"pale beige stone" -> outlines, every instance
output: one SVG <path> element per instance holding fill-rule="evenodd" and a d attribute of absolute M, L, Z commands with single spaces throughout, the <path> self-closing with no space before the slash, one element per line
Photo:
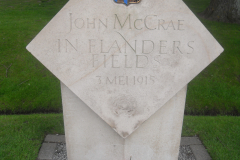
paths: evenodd
<path fill-rule="evenodd" d="M 173 97 L 162 107 L 146 121 L 133 133 L 125 139 L 120 136 L 106 123 L 97 115 L 67 87 L 62 83 L 61 85 L 64 117 L 65 135 L 66 139 L 68 160 L 131 160 L 176 160 L 178 157 L 183 119 L 186 91 L 187 87 L 185 87 Z"/>
<path fill-rule="evenodd" d="M 75 94 L 116 131 L 125 138 L 129 135 L 158 110 L 210 63 L 224 50 L 189 9 L 181 0 L 142 0 L 140 3 L 127 6 L 123 4 L 118 4 L 111 0 L 71 0 L 62 9 L 33 40 L 26 48 L 57 77 Z"/>

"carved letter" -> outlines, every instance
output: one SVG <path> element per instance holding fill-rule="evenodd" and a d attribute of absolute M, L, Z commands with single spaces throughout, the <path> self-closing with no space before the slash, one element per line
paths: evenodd
<path fill-rule="evenodd" d="M 114 42 L 110 48 L 107 53 L 109 53 L 112 48 L 117 48 L 120 54 L 121 53 L 121 51 L 119 46 L 116 40 Z M 114 47 L 114 45 L 117 47 Z M 116 44 L 116 45 L 115 45 Z"/>
<path fill-rule="evenodd" d="M 172 19 L 169 23 L 167 28 L 166 29 L 167 31 L 169 27 L 173 27 L 174 31 L 175 29 Z"/>
<path fill-rule="evenodd" d="M 125 85 L 124 80 L 123 81 L 124 76 L 119 76 L 119 85 Z"/>
<path fill-rule="evenodd" d="M 89 39 L 89 53 L 92 53 L 92 47 L 95 47 L 95 45 L 92 45 L 92 41 L 96 41 L 93 39 Z"/>
<path fill-rule="evenodd" d="M 106 27 L 107 29 L 108 19 L 106 19 L 106 24 L 104 24 L 99 18 L 99 30 L 100 28 L 100 22 L 104 27 L 105 25 L 105 29 Z"/>
<path fill-rule="evenodd" d="M 114 81 L 116 85 L 116 75 L 112 81 L 110 81 L 109 77 L 107 77 L 106 82 L 107 85 L 109 81 L 110 84 L 114 84 Z"/>
<path fill-rule="evenodd" d="M 185 29 L 180 29 L 180 26 L 184 25 L 182 23 L 181 25 L 181 21 L 185 21 L 183 20 L 178 20 L 178 30 L 183 30 Z"/>
<path fill-rule="evenodd" d="M 179 47 L 181 43 L 180 41 L 173 41 L 173 54 L 175 54 L 175 49 L 177 48 L 180 52 L 181 53 L 182 53 L 180 49 L 179 48 Z M 178 43 L 178 45 L 175 44 Z"/>
<path fill-rule="evenodd" d="M 128 67 L 127 62 L 127 55 L 125 55 L 125 68 L 131 68 L 133 67 Z"/>
<path fill-rule="evenodd" d="M 74 46 L 66 39 L 65 38 L 66 46 L 66 52 L 68 52 L 68 45 L 69 43 L 71 47 L 72 45 L 72 47 L 76 52 L 77 50 L 78 46 L 77 48 L 78 42 L 77 38 L 76 41 L 76 46 Z"/>
<path fill-rule="evenodd" d="M 135 29 L 140 30 L 142 30 L 142 28 L 137 28 L 136 25 L 137 20 L 138 21 L 142 21 L 142 19 L 137 19 L 134 21 L 134 25 Z"/>
<path fill-rule="evenodd" d="M 154 42 L 150 40 L 143 40 L 142 43 L 142 53 L 147 54 L 151 53 L 154 49 Z M 145 42 L 151 42 L 152 44 L 152 49 L 148 49 L 150 50 L 147 52 L 145 50 Z"/>
<path fill-rule="evenodd" d="M 95 76 L 98 78 L 98 82 L 100 83 L 97 84 L 101 84 L 101 76 Z"/>
<path fill-rule="evenodd" d="M 106 68 L 106 63 L 107 59 L 106 61 L 106 55 L 104 55 L 104 68 Z"/>
<path fill-rule="evenodd" d="M 159 53 L 162 54 L 168 54 L 166 52 L 164 53 L 162 52 L 162 48 L 166 48 L 166 45 L 163 45 L 164 42 L 168 42 L 166 41 L 160 41 L 160 49 Z"/>
<path fill-rule="evenodd" d="M 93 30 L 95 27 L 95 20 L 94 18 L 92 23 L 90 23 L 88 17 L 87 19 L 87 28 L 89 28 L 89 25 L 92 24 L 93 26 Z"/>
<path fill-rule="evenodd" d="M 165 20 L 161 19 L 159 21 L 158 19 L 158 30 L 160 30 L 160 26 L 162 26 L 163 29 L 166 30 L 163 25 L 165 22 Z M 161 24 L 161 20 L 163 21 Z"/>
<path fill-rule="evenodd" d="M 147 66 L 148 64 L 148 57 L 144 55 L 136 55 L 136 68 L 143 68 Z M 143 60 L 144 61 L 143 59 L 145 58 L 145 62 L 146 61 L 144 66 Z M 142 62 L 142 64 L 140 67 L 139 62 Z M 142 57 L 141 61 L 140 58 L 140 57 Z"/>
<path fill-rule="evenodd" d="M 104 52 L 103 49 L 103 40 L 101 40 L 101 53 L 107 53 L 109 52 Z"/>
<path fill-rule="evenodd" d="M 118 32 L 117 32 L 124 40 L 126 42 L 125 45 L 125 54 L 126 52 L 126 45 L 127 43 L 136 54 L 136 44 L 137 40 L 135 40 L 135 49 L 131 46 L 127 40 Z M 121 53 L 121 52 L 120 51 L 120 53 Z"/>
<path fill-rule="evenodd" d="M 115 14 L 115 18 L 114 29 L 116 29 L 116 21 L 118 21 L 118 22 L 121 27 L 121 30 L 123 28 L 127 20 L 128 18 L 129 20 L 129 29 L 131 29 L 131 21 L 130 16 L 132 15 L 129 14 L 125 21 L 123 25 L 121 24 L 119 19 L 117 15 L 118 14 Z"/>
<path fill-rule="evenodd" d="M 118 61 L 117 59 L 116 61 L 114 57 L 118 57 L 118 55 L 112 55 L 112 68 L 121 68 L 119 66 L 115 66 L 114 63 L 114 62 L 118 62 Z"/>
<path fill-rule="evenodd" d="M 190 47 L 190 43 L 194 43 L 194 41 L 189 41 L 188 44 L 189 48 L 192 48 L 192 52 L 187 54 L 192 54 L 194 51 L 194 49 L 191 45 Z"/>
<path fill-rule="evenodd" d="M 151 16 L 157 17 L 156 16 L 158 15 L 149 15 L 145 17 L 144 22 L 146 28 L 150 30 L 155 30 L 157 28 L 149 28 L 147 24 L 147 18 Z"/>
<path fill-rule="evenodd" d="M 93 63 L 93 67 L 95 67 L 95 61 L 99 61 L 97 60 L 95 60 L 95 56 L 98 56 L 98 54 L 93 54 L 92 56 L 93 60 L 92 58 Z"/>
<path fill-rule="evenodd" d="M 84 24 L 84 20 L 81 18 L 79 18 L 74 21 L 76 27 L 79 29 L 83 28 L 85 23 Z"/>

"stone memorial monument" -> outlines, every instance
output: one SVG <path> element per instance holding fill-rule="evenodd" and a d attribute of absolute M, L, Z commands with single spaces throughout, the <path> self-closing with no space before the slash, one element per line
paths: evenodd
<path fill-rule="evenodd" d="M 177 159 L 180 142 L 186 94 L 187 84 L 219 55 L 223 49 L 185 4 L 182 0 L 70 0 L 32 41 L 26 48 L 61 81 L 64 120 L 68 160 L 170 160 Z"/>

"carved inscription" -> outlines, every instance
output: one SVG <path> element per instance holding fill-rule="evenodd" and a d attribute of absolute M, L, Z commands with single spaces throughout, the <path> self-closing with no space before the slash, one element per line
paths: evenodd
<path fill-rule="evenodd" d="M 151 85 L 155 84 L 156 78 L 154 76 L 148 75 L 150 76 L 106 76 L 108 77 L 102 76 L 96 76 L 97 80 L 98 80 L 98 84 L 113 85 Z"/>
<path fill-rule="evenodd" d="M 74 29 L 85 29 L 83 28 L 92 29 L 128 29 L 133 30 L 131 29 L 140 30 L 145 30 L 143 29 L 150 30 L 162 30 L 166 31 L 171 30 L 181 31 L 185 30 L 184 25 L 184 20 L 170 20 L 162 19 L 161 16 L 155 15 L 147 15 L 141 18 L 134 19 L 132 15 L 130 14 L 121 19 L 118 14 L 114 14 L 114 15 L 111 20 L 107 18 L 98 19 L 94 18 L 78 18 L 74 19 L 72 18 L 72 14 L 70 13 L 69 15 L 70 19 L 69 28 L 69 32 L 70 32 Z M 113 23 L 108 23 L 112 21 L 115 23 Z"/>
<path fill-rule="evenodd" d="M 171 55 L 180 54 L 180 55 L 187 54 L 194 54 L 194 41 L 182 42 L 180 40 L 174 41 L 160 40 L 156 41 L 150 40 L 137 40 L 127 41 L 120 33 L 116 32 L 116 36 L 119 36 L 123 39 L 120 41 L 115 40 L 107 41 L 103 39 L 102 40 L 92 39 L 81 41 L 77 39 L 72 40 L 64 39 L 62 40 L 58 39 L 58 52 L 77 52 L 82 53 L 80 45 L 82 46 L 88 42 L 87 53 L 91 54 L 92 60 L 92 67 L 95 68 L 99 67 L 102 63 L 104 68 L 114 68 L 112 69 L 119 68 L 145 68 L 151 65 L 160 63 L 159 56 L 163 56 L 167 54 L 173 54 Z M 121 43 L 124 43 L 124 45 L 120 46 Z"/>
<path fill-rule="evenodd" d="M 57 50 L 60 54 L 61 52 L 81 54 L 81 53 L 90 54 L 91 60 L 91 68 L 97 68 L 101 66 L 105 68 L 117 69 L 121 68 L 130 69 L 159 68 L 163 66 L 169 66 L 173 67 L 179 63 L 175 62 L 183 55 L 195 54 L 195 41 L 193 40 L 180 39 L 172 40 L 167 40 L 167 37 L 161 38 L 162 33 L 170 31 L 174 33 L 185 31 L 185 20 L 177 19 L 173 20 L 169 19 L 164 19 L 159 15 L 147 15 L 136 18 L 131 14 L 126 15 L 124 16 L 120 14 L 113 14 L 111 17 L 98 19 L 93 17 L 76 17 L 71 13 L 69 13 L 69 29 L 66 33 L 70 33 L 74 30 L 76 31 L 85 29 L 90 30 L 97 30 L 99 31 L 110 30 L 115 33 L 116 37 L 96 39 L 92 38 L 86 39 L 57 39 Z M 102 76 L 96 76 L 96 84 L 111 85 L 154 85 L 157 79 L 152 75 L 133 76 L 128 75 L 108 76 Z M 122 30 L 129 30 L 129 32 L 140 32 L 144 30 L 159 33 L 159 39 L 132 39 L 127 36 L 129 35 L 123 35 Z M 176 56 L 175 61 L 170 59 L 174 56 Z"/>

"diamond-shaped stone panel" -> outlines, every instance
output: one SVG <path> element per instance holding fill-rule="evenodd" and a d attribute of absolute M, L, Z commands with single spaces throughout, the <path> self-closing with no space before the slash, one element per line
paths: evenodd
<path fill-rule="evenodd" d="M 138 4 L 132 4 L 128 6 L 116 3 L 112 0 L 78 0 L 68 2 L 63 8 L 34 39 L 26 48 L 95 112 L 111 126 L 118 133 L 125 138 L 135 130 L 208 65 L 224 50 L 182 1 L 178 0 L 153 0 L 151 1 L 143 0 Z"/>

